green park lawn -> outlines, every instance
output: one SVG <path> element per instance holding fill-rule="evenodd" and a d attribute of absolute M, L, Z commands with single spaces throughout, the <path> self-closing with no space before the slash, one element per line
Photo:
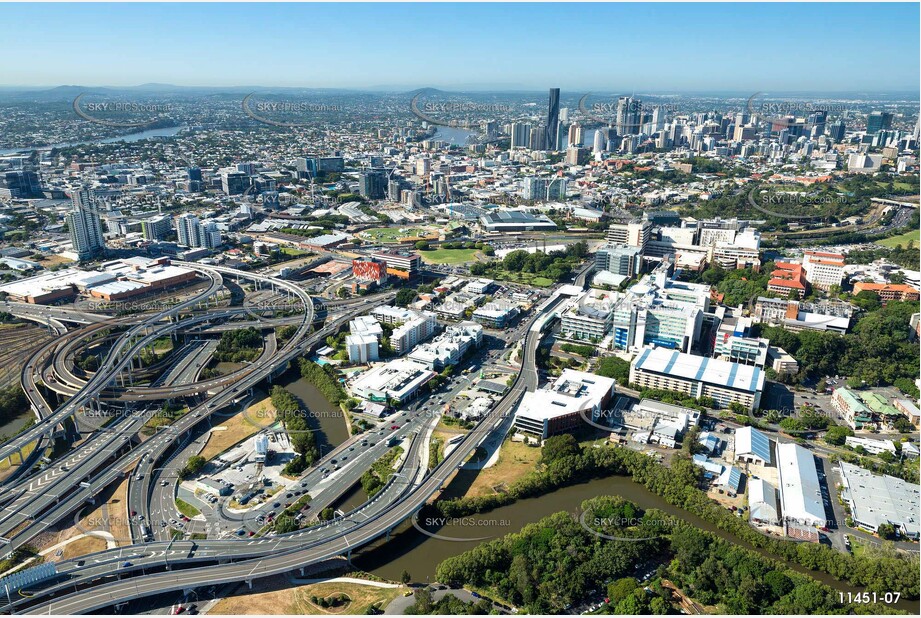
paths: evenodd
<path fill-rule="evenodd" d="M 893 248 L 897 245 L 901 244 L 903 248 L 907 247 L 908 241 L 914 241 L 914 246 L 917 247 L 921 238 L 921 230 L 916 229 L 906 233 L 877 241 L 878 244 L 888 247 Z"/>
<path fill-rule="evenodd" d="M 476 249 L 431 249 L 433 250 L 420 251 L 419 253 L 423 261 L 429 264 L 443 264 L 456 265 L 475 262 Z"/>

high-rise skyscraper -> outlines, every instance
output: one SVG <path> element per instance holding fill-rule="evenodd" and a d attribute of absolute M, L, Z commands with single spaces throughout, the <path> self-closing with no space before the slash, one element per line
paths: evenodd
<path fill-rule="evenodd" d="M 549 98 L 546 128 L 545 147 L 550 150 L 555 149 L 557 141 L 557 132 L 558 128 L 560 107 L 559 108 L 560 88 L 551 88 L 549 92 Z"/>
<path fill-rule="evenodd" d="M 569 146 L 574 146 L 578 147 L 582 145 L 583 137 L 583 131 L 581 126 L 575 123 L 569 127 L 569 131 L 568 138 Z"/>
<path fill-rule="evenodd" d="M 522 147 L 526 148 L 529 147 L 531 130 L 531 125 L 528 123 L 520 123 L 516 122 L 511 124 L 510 129 L 510 135 L 511 139 L 510 144 L 510 148 Z"/>
<path fill-rule="evenodd" d="M 360 195 L 367 199 L 384 199 L 387 189 L 387 180 L 386 175 L 383 171 L 377 170 L 370 170 L 362 173 L 360 177 L 359 190 Z M 429 159 L 423 159 L 424 162 Z"/>
<path fill-rule="evenodd" d="M 870 114 L 867 119 L 867 134 L 874 134 L 881 130 L 891 129 L 892 121 L 893 117 L 892 113 L 886 112 L 881 112 L 877 111 Z"/>
<path fill-rule="evenodd" d="M 80 260 L 88 259 L 105 250 L 102 227 L 96 204 L 96 197 L 94 191 L 88 188 L 75 190 L 72 196 L 73 210 L 67 214 L 66 219 L 74 251 L 78 254 Z"/>
<path fill-rule="evenodd" d="M 623 135 L 638 133 L 640 122 L 640 115 L 639 111 L 641 107 L 640 101 L 628 96 L 619 97 L 617 106 L 615 124 L 618 135 Z"/>
<path fill-rule="evenodd" d="M 606 137 L 605 136 L 601 129 L 597 129 L 594 135 L 593 146 L 593 154 L 597 154 L 601 153 L 605 150 L 607 143 Z"/>
<path fill-rule="evenodd" d="M 189 213 L 184 213 L 177 218 L 176 223 L 176 227 L 179 244 L 190 247 L 196 248 L 202 246 L 201 239 L 201 224 L 196 216 Z"/>

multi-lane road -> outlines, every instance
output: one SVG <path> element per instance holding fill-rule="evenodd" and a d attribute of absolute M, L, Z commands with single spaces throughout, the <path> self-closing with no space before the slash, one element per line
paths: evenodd
<path fill-rule="evenodd" d="M 297 493 L 311 492 L 311 507 L 320 510 L 351 488 L 370 465 L 385 453 L 394 437 L 409 445 L 401 472 L 371 502 L 331 522 L 286 535 L 249 537 L 249 532 L 264 534 L 259 517 L 274 506 L 268 504 L 245 515 L 218 508 L 209 513 L 218 524 L 208 532 L 221 538 L 195 541 L 165 540 L 135 544 L 59 564 L 62 579 L 29 589 L 30 598 L 17 599 L 13 604 L 30 612 L 79 613 L 148 595 L 202 585 L 256 579 L 340 555 L 386 534 L 418 510 L 489 436 L 508 430 L 512 411 L 525 391 L 537 389 L 539 378 L 535 363 L 546 320 L 564 298 L 556 294 L 538 308 L 526 326 L 520 368 L 511 387 L 487 417 L 470 432 L 434 470 L 427 471 L 429 437 L 438 415 L 413 407 L 366 434 L 356 436 L 327 454 L 299 480 Z M 127 414 L 107 431 L 100 432 L 71 455 L 73 467 L 58 462 L 46 478 L 31 476 L 29 489 L 17 488 L 6 501 L 10 509 L 0 514 L 0 527 L 16 531 L 15 540 L 20 543 L 80 507 L 127 471 L 132 469 L 128 505 L 157 527 L 175 507 L 175 472 L 187 451 L 194 429 L 216 411 L 240 400 L 250 388 L 287 366 L 288 362 L 307 352 L 351 318 L 388 299 L 387 293 L 346 303 L 329 303 L 326 310 L 333 311 L 343 304 L 346 311 L 312 334 L 308 333 L 314 318 L 312 300 L 294 284 L 220 267 L 191 265 L 212 282 L 204 291 L 170 309 L 127 325 L 124 335 L 115 338 L 98 372 L 84 382 L 66 405 L 46 413 L 41 424 L 55 423 L 73 414 L 72 400 L 87 400 L 98 395 L 147 343 L 168 332 L 189 332 L 189 325 L 231 318 L 239 308 L 216 308 L 182 319 L 178 305 L 187 310 L 217 294 L 225 277 L 274 285 L 300 298 L 308 309 L 299 319 L 283 318 L 285 324 L 295 323 L 298 332 L 282 347 L 262 356 L 267 362 L 255 364 L 229 382 L 216 385 L 201 404 L 136 449 L 125 443 L 144 421 L 144 416 Z M 134 387 L 142 390 L 199 382 L 197 373 L 210 351 L 193 348 L 168 369 L 162 386 Z M 29 375 L 48 362 L 53 350 L 35 356 Z M 79 321 L 67 315 L 90 330 L 99 319 L 94 315 Z M 577 272 L 576 284 L 583 287 L 590 265 Z M 132 535 L 140 541 L 140 520 L 133 518 Z M 35 509 L 15 515 L 35 495 Z M 70 491 L 49 492 L 50 484 L 64 488 L 69 480 Z M 115 460 L 99 473 L 101 461 Z"/>

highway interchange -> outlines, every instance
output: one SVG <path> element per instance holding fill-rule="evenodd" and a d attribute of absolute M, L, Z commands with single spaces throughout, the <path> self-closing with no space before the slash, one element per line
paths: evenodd
<path fill-rule="evenodd" d="M 428 470 L 428 445 L 439 415 L 419 401 L 367 432 L 351 437 L 307 470 L 279 501 L 289 503 L 310 492 L 312 514 L 332 504 L 358 482 L 362 474 L 396 442 L 405 447 L 400 470 L 373 499 L 341 517 L 287 534 L 265 533 L 265 515 L 283 508 L 277 500 L 243 512 L 227 509 L 224 501 L 207 510 L 207 522 L 189 521 L 185 538 L 173 538 L 172 514 L 179 470 L 190 455 L 199 452 L 211 420 L 243 406 L 253 388 L 280 374 L 295 359 L 309 353 L 353 318 L 392 298 L 393 292 L 328 303 L 318 311 L 312 298 L 296 284 L 264 275 L 221 267 L 181 263 L 197 271 L 206 285 L 189 297 L 160 311 L 117 317 L 68 309 L 6 303 L 3 309 L 53 328 L 61 336 L 37 350 L 23 368 L 22 381 L 37 417 L 36 425 L 0 447 L 0 453 L 9 458 L 31 442 L 61 438 L 62 424 L 71 419 L 89 435 L 77 447 L 41 470 L 23 471 L 5 480 L 0 493 L 0 534 L 5 555 L 86 506 L 115 481 L 128 477 L 128 506 L 123 516 L 130 521 L 131 544 L 58 563 L 58 577 L 32 586 L 11 600 L 15 613 L 85 613 L 154 594 L 259 578 L 296 569 L 341 555 L 385 535 L 424 505 L 488 437 L 509 431 L 513 409 L 525 391 L 537 389 L 539 379 L 534 362 L 547 320 L 564 297 L 553 293 L 513 335 L 523 336 L 520 367 L 511 387 L 491 411 L 434 469 Z M 216 333 L 252 324 L 267 334 L 259 361 L 217 378 L 201 380 L 201 369 L 214 352 Z M 264 316 L 251 307 L 225 306 L 222 291 L 226 279 L 297 299 L 302 310 L 298 315 Z M 141 371 L 132 360 L 155 339 L 170 335 L 187 339 L 151 384 L 132 384 Z M 138 445 L 136 435 L 160 402 L 171 395 L 191 398 L 189 412 Z M 74 365 L 75 352 L 91 343 L 109 346 L 98 370 L 89 375 Z M 104 427 L 86 425 L 100 407 L 120 410 Z M 280 346 L 273 333 L 276 325 L 294 325 L 297 331 Z M 61 406 L 45 400 L 40 384 L 67 400 Z M 465 386 L 460 378 L 450 383 L 449 398 Z M 584 287 L 588 266 L 577 273 L 576 285 Z M 64 323 L 77 327 L 61 333 Z"/>

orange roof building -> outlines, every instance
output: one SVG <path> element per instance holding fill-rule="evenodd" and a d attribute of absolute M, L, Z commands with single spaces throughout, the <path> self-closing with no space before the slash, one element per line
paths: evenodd
<path fill-rule="evenodd" d="M 862 291 L 870 291 L 876 293 L 882 301 L 888 301 L 892 300 L 901 301 L 918 301 L 921 296 L 918 290 L 908 285 L 902 284 L 881 284 L 873 283 L 859 282 L 854 285 L 854 293 L 855 295 Z"/>
<path fill-rule="evenodd" d="M 806 284 L 805 273 L 801 265 L 795 263 L 777 262 L 774 269 L 771 274 L 771 278 L 768 283 L 768 291 L 789 296 L 791 291 L 795 291 L 799 298 L 804 298 L 806 291 Z"/>

